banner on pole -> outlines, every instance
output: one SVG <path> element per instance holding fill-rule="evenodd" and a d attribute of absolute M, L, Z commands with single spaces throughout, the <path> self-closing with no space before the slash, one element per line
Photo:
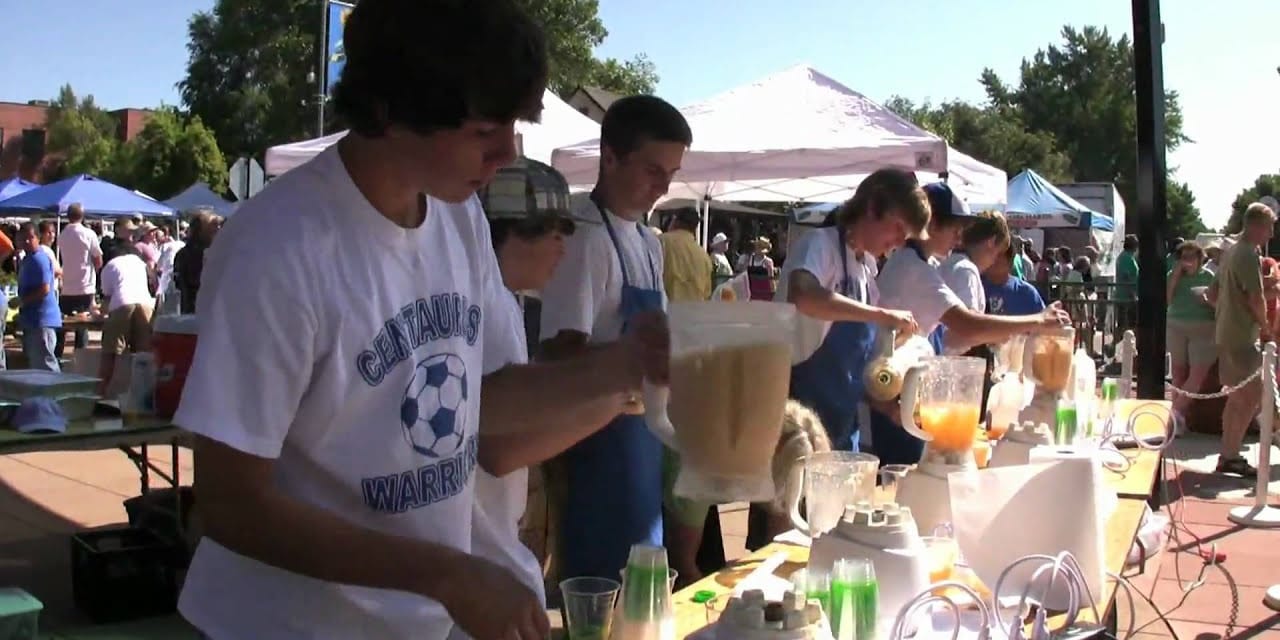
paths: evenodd
<path fill-rule="evenodd" d="M 324 93 L 331 96 L 332 87 L 337 83 L 346 61 L 343 39 L 345 23 L 353 8 L 353 4 L 336 0 L 327 0 L 327 32 L 325 37 L 326 55 Z"/>

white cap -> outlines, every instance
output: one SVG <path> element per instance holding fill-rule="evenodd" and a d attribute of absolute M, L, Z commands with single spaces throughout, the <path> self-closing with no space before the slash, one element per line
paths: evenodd
<path fill-rule="evenodd" d="M 717 232 L 712 238 L 710 244 L 714 246 L 715 245 L 728 242 L 728 236 L 722 232 Z"/>

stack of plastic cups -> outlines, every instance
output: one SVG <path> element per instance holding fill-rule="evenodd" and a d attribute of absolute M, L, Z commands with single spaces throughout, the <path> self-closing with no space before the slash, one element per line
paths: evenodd
<path fill-rule="evenodd" d="M 830 616 L 835 640 L 873 640 L 877 637 L 878 607 L 878 583 L 872 562 L 865 558 L 847 558 L 836 561 L 831 576 L 831 596 L 832 610 Z"/>
<path fill-rule="evenodd" d="M 665 548 L 645 545 L 634 545 L 631 549 L 627 565 L 623 573 L 623 585 L 619 603 L 620 615 L 615 615 L 614 626 L 615 636 L 621 640 L 675 640 L 675 629 L 669 566 Z"/>

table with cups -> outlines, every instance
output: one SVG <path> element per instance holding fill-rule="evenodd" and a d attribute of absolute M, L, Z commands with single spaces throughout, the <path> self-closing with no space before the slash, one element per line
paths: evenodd
<path fill-rule="evenodd" d="M 1123 455 L 1129 463 L 1123 467 L 1110 464 L 1104 475 L 1107 486 L 1119 496 L 1118 504 L 1104 524 L 1104 563 L 1108 573 L 1124 575 L 1127 559 L 1148 507 L 1147 502 L 1156 483 L 1161 457 L 1158 451 L 1137 448 L 1115 452 L 1116 456 Z M 795 580 L 797 572 L 805 569 L 810 559 L 810 547 L 786 542 L 774 542 L 717 573 L 710 575 L 674 594 L 674 605 L 678 638 L 683 638 L 708 625 L 710 601 L 710 617 L 714 618 L 716 605 L 728 599 L 722 595 L 732 593 L 739 582 L 754 571 L 764 562 L 780 553 L 786 554 L 785 560 L 773 573 L 778 577 Z M 1127 421 L 1129 416 L 1145 411 L 1134 426 L 1138 436 L 1163 433 L 1171 411 L 1168 401 L 1118 401 L 1116 408 L 1116 419 Z M 937 551 L 938 566 L 930 566 L 930 580 L 935 582 L 945 579 L 956 579 L 957 575 L 943 575 L 954 568 L 955 543 L 936 536 L 924 536 L 924 543 Z M 1107 578 L 1102 594 L 1096 594 L 1099 615 L 1104 623 L 1113 613 L 1117 586 L 1115 579 Z M 1049 618 L 1050 625 L 1055 628 L 1065 622 L 1062 615 Z M 1091 622 L 1093 612 L 1081 611 L 1079 621 Z M 952 559 L 952 567 L 944 566 L 948 557 Z"/>
<path fill-rule="evenodd" d="M 786 541 L 772 543 L 723 569 L 673 594 L 672 600 L 675 622 L 675 637 L 684 638 L 706 627 L 716 616 L 740 582 L 770 560 L 776 565 L 771 574 L 784 579 L 804 582 L 806 568 L 810 559 L 810 547 Z M 1127 459 L 1126 466 L 1110 465 L 1104 473 L 1106 485 L 1118 495 L 1118 503 L 1104 524 L 1104 559 L 1107 572 L 1124 575 L 1128 556 L 1148 508 L 1147 502 L 1155 486 L 1161 466 L 1161 455 L 1158 451 L 1136 448 L 1112 453 Z M 1116 408 L 1116 419 L 1128 421 L 1129 416 L 1143 412 L 1134 425 L 1137 435 L 1154 435 L 1163 431 L 1172 412 L 1167 401 L 1118 401 Z M 935 536 L 925 536 L 924 541 L 939 561 L 930 566 L 930 579 L 935 582 L 945 578 L 956 579 L 954 542 Z M 1115 579 L 1107 578 L 1101 594 L 1095 594 L 1101 623 L 1113 620 L 1117 585 Z M 560 610 L 551 614 L 559 637 L 563 637 Z M 1049 624 L 1055 628 L 1065 623 L 1064 615 L 1049 617 Z M 1077 620 L 1083 622 L 1093 621 L 1092 611 L 1083 610 Z M 779 564 L 779 554 L 785 556 Z M 944 576 L 950 570 L 952 575 Z"/>

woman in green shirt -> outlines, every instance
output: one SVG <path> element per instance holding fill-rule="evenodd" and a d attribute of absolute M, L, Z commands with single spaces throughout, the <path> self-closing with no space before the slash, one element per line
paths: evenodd
<path fill-rule="evenodd" d="M 1167 276 L 1167 346 L 1172 364 L 1173 384 L 1179 388 L 1198 393 L 1209 371 L 1216 360 L 1217 354 L 1214 338 L 1214 310 L 1207 298 L 1207 290 L 1214 280 L 1214 274 L 1204 267 L 1205 254 L 1202 248 L 1194 242 L 1185 242 L 1177 247 L 1177 259 Z M 1190 401 L 1186 396 L 1175 394 L 1173 401 L 1174 410 L 1184 416 Z"/>

